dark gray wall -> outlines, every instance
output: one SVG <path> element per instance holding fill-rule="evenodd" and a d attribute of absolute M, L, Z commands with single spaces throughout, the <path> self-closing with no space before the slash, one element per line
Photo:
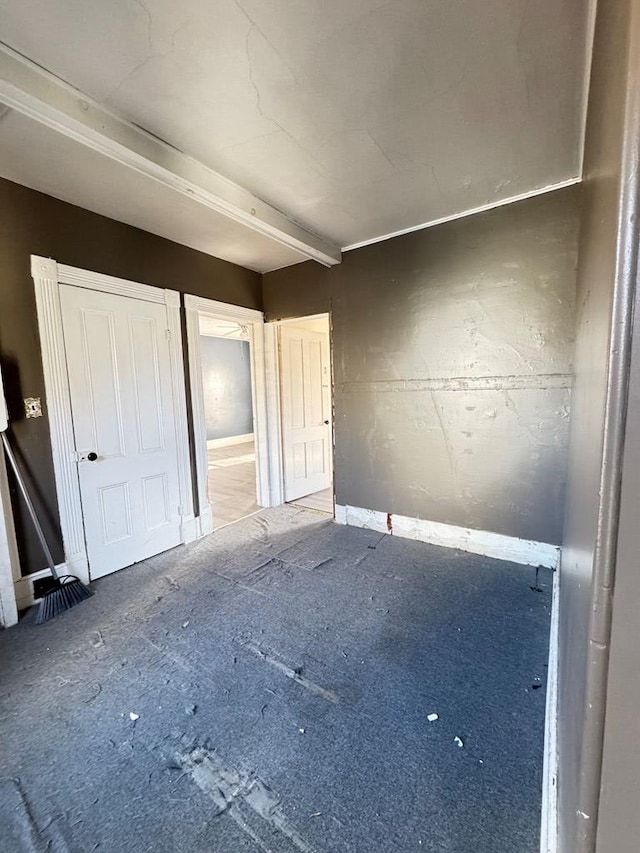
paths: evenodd
<path fill-rule="evenodd" d="M 560 601 L 559 772 L 561 850 L 565 853 L 585 853 L 595 848 L 605 692 L 618 509 L 633 279 L 632 268 L 637 253 L 637 148 L 640 137 L 637 110 L 640 46 L 637 21 L 639 0 L 610 0 L 598 4 L 586 141 L 584 177 L 584 202 L 578 278 L 577 336 L 571 426 L 570 455 Z M 625 846 L 626 828 L 619 826 L 619 842 L 602 846 L 603 853 L 638 850 L 638 834 L 633 834 L 633 847 Z M 637 680 L 637 662 L 627 677 Z M 632 27 L 632 8 L 637 19 Z M 637 555 L 633 569 L 637 573 Z"/>
<path fill-rule="evenodd" d="M 205 412 L 208 440 L 225 438 L 253 432 L 253 414 L 249 341 L 220 338 L 202 335 L 200 339 L 202 358 L 202 372 Z"/>
<path fill-rule="evenodd" d="M 342 265 L 328 270 L 308 262 L 263 276 L 263 297 L 268 319 L 288 318 L 327 311 L 332 314 L 337 502 L 556 544 L 561 542 L 572 363 L 579 189 L 570 188 L 346 253 Z"/>
<path fill-rule="evenodd" d="M 43 419 L 25 419 L 21 398 L 30 396 L 45 398 L 33 283 L 30 272 L 30 254 L 52 257 L 59 262 L 119 277 L 253 308 L 261 308 L 261 275 L 137 229 L 87 211 L 10 182 L 0 179 L 0 353 L 11 419 L 11 437 L 28 479 L 29 486 L 56 560 L 63 560 L 46 407 Z M 25 510 L 14 490 L 13 495 L 22 571 L 35 571 L 44 567 L 45 562 Z"/>

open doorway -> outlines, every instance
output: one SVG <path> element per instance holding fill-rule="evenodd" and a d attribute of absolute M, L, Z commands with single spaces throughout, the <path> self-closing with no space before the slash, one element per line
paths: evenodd
<path fill-rule="evenodd" d="M 207 495 L 212 511 L 213 528 L 216 529 L 258 511 L 256 476 L 256 465 L 250 343 L 248 326 L 231 320 L 200 315 L 200 342 L 202 381 L 207 447 Z"/>
<path fill-rule="evenodd" d="M 280 391 L 284 498 L 285 502 L 328 513 L 334 514 L 332 410 L 332 394 L 329 314 L 322 314 L 281 323 L 279 330 Z"/>
<path fill-rule="evenodd" d="M 199 535 L 204 535 L 256 512 L 271 504 L 266 403 L 263 327 L 263 314 L 258 311 L 185 294 L 185 305 L 191 404 L 193 418 Z"/>

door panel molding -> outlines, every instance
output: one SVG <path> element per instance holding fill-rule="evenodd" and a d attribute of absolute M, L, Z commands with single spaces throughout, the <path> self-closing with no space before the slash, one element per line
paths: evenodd
<path fill-rule="evenodd" d="M 328 363 L 330 377 L 330 391 L 328 407 L 331 435 L 329 451 L 331 456 L 330 464 L 333 478 L 335 464 L 333 442 L 333 398 L 331 321 L 329 312 L 266 322 L 264 328 L 265 356 L 265 366 L 267 385 L 267 396 L 266 400 L 269 443 L 269 458 L 272 507 L 285 504 L 285 466 L 283 440 L 282 392 L 285 379 L 282 374 L 280 354 L 281 344 L 281 330 L 316 320 L 327 321 L 329 326 Z"/>
<path fill-rule="evenodd" d="M 186 318 L 189 379 L 194 433 L 199 513 L 199 535 L 205 535 L 213 531 L 213 515 L 208 496 L 208 466 L 206 421 L 202 377 L 202 354 L 200 342 L 200 316 L 204 315 L 218 319 L 231 320 L 247 327 L 249 335 L 251 376 L 256 464 L 257 504 L 266 507 L 276 505 L 273 501 L 271 491 L 271 472 L 269 464 L 271 443 L 267 420 L 267 407 L 268 385 L 265 368 L 264 315 L 259 311 L 191 295 L 184 295 Z"/>
<path fill-rule="evenodd" d="M 57 263 L 48 259 L 32 256 L 32 275 L 34 262 L 55 264 L 57 271 L 57 281 L 61 284 L 67 284 L 122 296 L 126 296 L 151 302 L 164 304 L 180 308 L 180 294 L 176 291 L 160 288 L 70 266 Z"/>
<path fill-rule="evenodd" d="M 330 346 L 328 330 L 322 331 L 305 327 L 305 318 L 300 318 L 299 325 L 289 324 L 280 326 L 281 415 L 284 473 L 284 497 L 287 502 L 324 489 L 332 485 L 332 443 L 330 378 Z"/>
<path fill-rule="evenodd" d="M 85 582 L 90 581 L 80 489 L 75 451 L 75 443 L 67 369 L 59 285 L 66 284 L 166 305 L 168 322 L 176 437 L 176 450 L 180 493 L 182 542 L 197 538 L 191 489 L 191 475 L 181 332 L 180 327 L 180 296 L 178 292 L 129 281 L 60 264 L 56 260 L 31 255 L 31 272 L 34 282 L 37 312 L 57 497 L 67 573 L 76 575 Z"/>

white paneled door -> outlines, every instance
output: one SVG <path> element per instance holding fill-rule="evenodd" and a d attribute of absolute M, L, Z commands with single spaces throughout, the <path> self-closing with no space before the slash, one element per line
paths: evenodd
<path fill-rule="evenodd" d="M 285 501 L 290 501 L 330 487 L 332 482 L 329 346 L 328 334 L 286 325 L 280 327 L 281 363 L 282 425 L 283 444 Z"/>
<path fill-rule="evenodd" d="M 66 355 L 85 532 L 91 579 L 97 578 L 175 546 L 181 543 L 178 469 L 167 312 L 166 305 L 62 284 L 60 290 Z"/>

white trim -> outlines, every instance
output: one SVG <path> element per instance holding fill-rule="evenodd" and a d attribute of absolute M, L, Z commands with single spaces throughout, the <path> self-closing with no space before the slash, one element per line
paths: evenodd
<path fill-rule="evenodd" d="M 233 446 L 254 441 L 254 433 L 250 433 L 246 434 L 242 434 L 216 439 L 207 439 L 206 445 L 208 450 L 209 450 Z"/>
<path fill-rule="evenodd" d="M 45 578 L 51 577 L 51 571 L 47 568 L 22 577 L 15 583 L 16 599 L 19 611 L 25 610 L 33 605 L 37 600 L 34 595 L 33 586 L 34 581 Z M 66 563 L 62 563 L 55 566 L 57 572 L 59 576 L 73 574 Z"/>
<path fill-rule="evenodd" d="M 134 298 L 159 304 L 169 304 L 173 307 L 179 306 L 179 294 L 175 291 L 168 291 L 160 288 L 115 277 L 92 271 L 88 271 L 62 264 L 57 264 L 57 280 L 59 284 L 66 284 L 121 296 Z M 47 259 L 37 259 L 42 262 Z"/>
<path fill-rule="evenodd" d="M 20 569 L 12 510 L 3 449 L 0 442 L 0 626 L 8 628 L 18 623 L 18 610 L 15 584 L 20 580 Z M 0 394 L 2 394 L 2 385 L 0 380 Z"/>
<path fill-rule="evenodd" d="M 181 511 L 181 533 L 183 542 L 191 541 L 198 535 L 193 511 L 189 443 L 187 426 L 185 384 L 183 367 L 179 293 L 58 264 L 54 260 L 31 255 L 31 271 L 34 282 L 45 386 L 59 514 L 67 573 L 78 576 L 86 584 L 90 580 L 88 558 L 86 549 L 82 506 L 75 454 L 75 444 L 60 302 L 59 285 L 63 283 L 159 303 L 166 304 L 170 351 Z"/>
<path fill-rule="evenodd" d="M 198 526 L 197 529 L 197 539 L 208 535 L 213 532 L 214 528 L 213 513 L 211 506 L 209 505 L 203 508 L 196 520 Z"/>
<path fill-rule="evenodd" d="M 192 514 L 189 516 L 182 518 L 180 530 L 181 530 L 182 544 L 187 544 L 196 540 L 205 534 L 201 532 L 203 527 L 202 520 Z"/>
<path fill-rule="evenodd" d="M 489 557 L 517 563 L 556 569 L 559 561 L 559 547 L 550 544 L 508 536 L 500 534 L 419 519 L 357 507 L 336 505 L 335 519 L 338 523 L 370 529 L 440 546 L 454 548 Z"/>
<path fill-rule="evenodd" d="M 558 688 L 559 666 L 559 605 L 561 576 L 559 567 L 554 573 L 553 582 L 546 697 L 543 772 L 542 807 L 541 812 L 541 836 L 540 853 L 558 853 L 558 768 L 559 764 L 558 747 Z"/>
<path fill-rule="evenodd" d="M 186 294 L 184 298 L 186 321 L 189 377 L 194 436 L 197 488 L 200 518 L 200 535 L 205 535 L 213 530 L 213 515 L 208 496 L 208 465 L 205 409 L 202 382 L 202 359 L 200 327 L 200 314 L 220 319 L 229 319 L 247 326 L 249 334 L 254 431 L 256 454 L 256 498 L 259 506 L 271 506 L 268 457 L 270 449 L 266 418 L 266 394 L 263 335 L 264 315 L 259 311 Z"/>
<path fill-rule="evenodd" d="M 281 401 L 280 390 L 279 343 L 278 323 L 265 323 L 264 332 L 266 385 L 267 389 L 266 402 L 266 412 L 269 440 L 269 458 L 271 493 L 271 506 L 278 506 L 284 503 L 284 467 L 282 447 Z"/>
<path fill-rule="evenodd" d="M 256 322 L 261 324 L 264 323 L 264 314 L 260 310 L 247 308 L 189 294 L 185 296 L 185 306 L 192 310 L 212 316 L 217 319 L 225 319 L 234 321 L 240 324 Z"/>
<path fill-rule="evenodd" d="M 585 60 L 582 103 L 581 110 L 581 125 L 579 159 L 579 172 L 582 176 L 584 169 L 584 165 L 588 112 L 593 54 L 596 22 L 597 6 L 597 0 L 590 0 L 588 17 L 586 30 L 585 49 Z"/>
<path fill-rule="evenodd" d="M 403 229 L 371 238 L 343 247 L 341 252 L 346 252 L 381 242 L 421 230 L 481 213 L 514 203 L 568 187 L 582 182 L 582 176 L 576 176 L 563 181 L 552 184 L 504 199 L 491 202 L 479 206 Z"/>
<path fill-rule="evenodd" d="M 347 508 L 345 505 L 341 505 L 335 504 L 335 510 L 334 519 L 336 523 L 343 525 L 347 525 Z"/>
<path fill-rule="evenodd" d="M 31 271 L 34 282 L 37 313 L 43 364 L 44 378 L 58 507 L 66 562 L 73 564 L 73 572 L 85 583 L 89 582 L 88 562 L 84 534 L 82 507 L 76 466 L 72 456 L 75 446 L 67 373 L 58 280 L 57 262 L 31 255 Z"/>
<path fill-rule="evenodd" d="M 252 393 L 257 489 L 257 502 L 260 507 L 272 507 L 271 498 L 270 467 L 270 455 L 272 448 L 268 430 L 267 417 L 267 391 L 265 361 L 264 330 L 264 317 L 261 323 L 257 322 L 249 325 L 250 343 L 250 354 L 252 377 Z"/>
<path fill-rule="evenodd" d="M 243 188 L 158 138 L 109 111 L 86 95 L 35 64 L 7 46 L 0 43 L 0 101 L 24 115 L 112 160 L 157 182 L 177 193 L 297 252 L 302 256 L 330 266 L 340 262 L 341 254 L 337 247 L 295 223 L 278 210 Z"/>

